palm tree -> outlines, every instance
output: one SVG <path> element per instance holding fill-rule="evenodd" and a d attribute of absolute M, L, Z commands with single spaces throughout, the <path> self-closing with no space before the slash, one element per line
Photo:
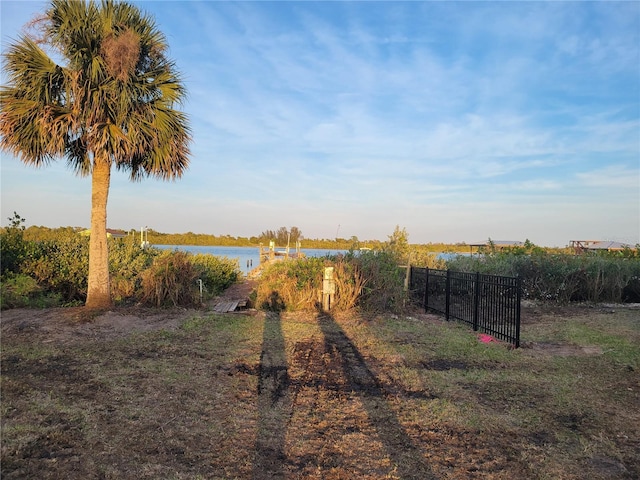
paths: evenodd
<path fill-rule="evenodd" d="M 3 55 L 7 84 L 0 89 L 0 148 L 13 154 L 26 164 L 40 167 L 63 157 L 77 175 L 92 177 L 91 224 L 88 288 L 86 303 L 87 308 L 105 308 L 111 305 L 106 227 L 107 203 L 112 167 L 129 172 L 132 182 L 150 176 L 166 180 L 174 180 L 182 176 L 189 162 L 190 129 L 186 115 L 173 107 L 182 103 L 186 93 L 174 64 L 165 55 L 167 43 L 151 18 L 132 5 L 112 0 L 102 0 L 99 4 L 92 0 L 52 0 L 40 24 L 44 35 L 39 41 L 33 34 L 25 34 L 11 44 Z M 44 49 L 48 49 L 62 60 L 58 65 Z"/>

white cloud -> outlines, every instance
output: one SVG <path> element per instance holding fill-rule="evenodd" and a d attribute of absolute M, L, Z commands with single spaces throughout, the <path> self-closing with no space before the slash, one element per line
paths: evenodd
<path fill-rule="evenodd" d="M 600 169 L 576 173 L 576 177 L 580 183 L 588 187 L 604 188 L 609 189 L 626 189 L 635 191 L 636 197 L 640 199 L 640 165 L 636 168 L 630 168 L 625 165 L 611 165 Z"/>

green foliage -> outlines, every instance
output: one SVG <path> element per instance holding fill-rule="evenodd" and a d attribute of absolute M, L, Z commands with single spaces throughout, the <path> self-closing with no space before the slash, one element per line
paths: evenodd
<path fill-rule="evenodd" d="M 410 263 L 412 266 L 425 268 L 444 269 L 446 268 L 446 261 L 437 257 L 439 256 L 435 253 L 424 250 L 419 249 L 411 248 L 410 253 Z"/>
<path fill-rule="evenodd" d="M 191 261 L 197 269 L 198 277 L 202 280 L 206 290 L 209 295 L 216 295 L 223 291 L 236 282 L 237 282 L 241 275 L 237 258 L 233 259 L 223 258 L 207 254 L 196 254 L 191 257 Z"/>
<path fill-rule="evenodd" d="M 136 236 L 128 236 L 127 238 L 121 239 L 109 239 L 109 267 L 111 283 L 111 292 L 113 299 L 117 302 L 122 302 L 135 297 L 136 293 L 140 288 L 141 280 L 141 273 L 151 266 L 153 259 L 160 255 L 159 249 L 149 248 L 141 249 L 138 243 Z"/>
<path fill-rule="evenodd" d="M 149 228 L 148 233 L 148 239 L 151 244 L 156 245 L 183 245 L 206 246 L 257 246 L 258 242 L 242 237 L 236 237 L 229 235 L 222 235 L 218 236 L 214 235 L 196 234 L 191 232 L 179 234 L 170 234 L 157 232 Z"/>
<path fill-rule="evenodd" d="M 506 251 L 498 251 L 485 255 L 459 256 L 447 262 L 448 268 L 461 271 L 513 276 L 518 276 L 522 279 L 523 293 L 525 298 L 564 303 L 571 301 L 612 302 L 635 301 L 638 281 L 640 277 L 640 258 L 612 255 L 586 255 L 550 254 L 534 248 L 517 248 Z"/>
<path fill-rule="evenodd" d="M 88 237 L 79 235 L 78 229 L 69 228 L 49 229 L 42 227 L 31 227 L 25 231 L 19 226 L 22 221 L 17 215 L 13 226 L 2 230 L 2 258 L 11 256 L 17 260 L 11 265 L 17 272 L 23 274 L 20 281 L 28 285 L 26 278 L 31 278 L 31 282 L 38 287 L 33 293 L 9 284 L 3 299 L 3 307 L 35 305 L 34 298 L 56 299 L 64 303 L 83 301 L 86 297 L 88 270 Z M 140 249 L 135 234 L 122 239 L 109 239 L 109 265 L 113 299 L 118 302 L 125 302 L 140 297 L 147 299 L 149 304 L 171 304 L 174 300 L 183 305 L 192 305 L 196 300 L 181 293 L 175 298 L 170 295 L 160 300 L 142 292 L 143 272 L 152 267 L 154 260 L 161 254 L 160 250 L 152 248 Z M 240 271 L 236 260 L 220 258 L 210 255 L 188 255 L 187 257 L 196 279 L 202 278 L 207 295 L 215 295 L 238 280 Z M 183 278 L 186 283 L 179 291 L 195 291 L 199 302 L 199 290 L 190 275 L 184 276 L 176 273 L 176 278 L 167 280 L 167 285 L 174 285 Z M 17 301 L 16 296 L 23 298 Z"/>
<path fill-rule="evenodd" d="M 405 264 L 408 260 L 410 249 L 408 241 L 408 235 L 406 228 L 400 229 L 400 227 L 396 226 L 393 233 L 389 237 L 388 242 L 384 245 L 383 250 L 394 258 L 397 264 Z"/>
<path fill-rule="evenodd" d="M 277 231 L 269 230 L 262 232 L 257 239 L 260 243 L 267 244 L 271 241 L 275 241 L 277 246 L 281 246 L 294 245 L 303 238 L 301 230 L 297 227 L 293 226 L 290 230 L 285 227 L 280 227 Z"/>
<path fill-rule="evenodd" d="M 42 308 L 60 305 L 61 299 L 58 294 L 43 291 L 43 290 L 32 277 L 22 274 L 16 274 L 8 271 L 2 278 L 0 285 L 0 304 L 2 309 L 29 307 L 35 307 Z"/>
<path fill-rule="evenodd" d="M 363 309 L 369 311 L 400 311 L 406 303 L 407 294 L 404 290 L 404 270 L 398 267 L 398 251 L 367 251 L 350 255 L 349 261 L 355 265 L 364 281 L 361 298 L 357 304 Z"/>
<path fill-rule="evenodd" d="M 44 290 L 60 294 L 64 302 L 86 299 L 87 286 L 89 238 L 63 230 L 55 241 L 48 241 L 37 243 L 37 252 L 21 264 L 21 272 L 34 278 Z"/>
<path fill-rule="evenodd" d="M 0 261 L 1 273 L 12 272 L 17 272 L 27 253 L 27 245 L 24 239 L 24 225 L 25 219 L 21 217 L 14 211 L 14 216 L 9 218 L 10 225 L 4 229 L 0 235 Z"/>
<path fill-rule="evenodd" d="M 87 286 L 89 237 L 78 234 L 81 229 L 69 228 L 50 229 L 43 227 L 22 227 L 24 220 L 15 213 L 10 225 L 1 232 L 3 267 L 7 267 L 3 282 L 7 279 L 7 288 L 3 290 L 3 308 L 34 305 L 39 302 L 56 300 L 65 303 L 82 301 L 86 298 Z M 207 296 L 215 295 L 237 281 L 241 274 L 237 261 L 210 255 L 198 255 L 184 254 L 184 259 L 190 264 L 185 267 L 182 257 L 167 256 L 173 260 L 163 260 L 164 264 L 154 264 L 154 260 L 161 255 L 161 251 L 154 248 L 140 249 L 136 235 L 130 235 L 123 239 L 109 238 L 109 266 L 113 299 L 118 302 L 125 302 L 140 297 L 150 304 L 177 304 L 188 306 L 199 302 L 200 296 L 195 279 L 202 278 Z M 154 279 L 161 287 L 154 293 L 149 292 L 150 279 Z M 17 277 L 21 283 L 16 286 L 16 281 L 8 273 L 23 274 Z M 179 284 L 176 295 L 164 291 L 169 288 L 174 288 Z M 147 284 L 143 288 L 143 278 L 147 278 Z M 165 277 L 158 276 L 158 272 L 164 272 Z M 162 271 L 162 265 L 171 267 Z M 29 290 L 30 285 L 34 286 L 33 291 Z"/>

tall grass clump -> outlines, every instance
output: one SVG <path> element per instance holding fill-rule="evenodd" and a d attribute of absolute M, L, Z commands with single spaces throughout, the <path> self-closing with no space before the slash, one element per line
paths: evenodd
<path fill-rule="evenodd" d="M 447 268 L 459 271 L 511 276 L 518 276 L 522 279 L 523 296 L 530 299 L 563 303 L 574 301 L 605 302 L 640 302 L 640 256 L 633 254 L 579 255 L 561 254 L 551 254 L 540 251 L 526 253 L 516 250 L 469 256 L 459 256 L 447 262 Z"/>
<path fill-rule="evenodd" d="M 404 273 L 398 266 L 396 257 L 387 251 L 369 252 L 352 252 L 346 255 L 329 256 L 322 258 L 308 258 L 276 262 L 267 266 L 263 271 L 257 290 L 257 306 L 267 309 L 282 309 L 290 311 L 315 310 L 322 304 L 322 293 L 325 267 L 332 267 L 335 284 L 335 294 L 330 307 L 335 311 L 345 311 L 356 308 L 366 311 L 398 311 L 405 305 L 406 293 L 403 287 Z"/>
<path fill-rule="evenodd" d="M 274 262 L 268 265 L 263 269 L 256 293 L 256 303 L 258 307 L 269 310 L 307 311 L 316 309 L 320 301 L 319 294 L 322 289 L 322 283 L 325 266 L 330 266 L 331 260 L 326 256 L 325 258 L 305 258 Z"/>
<path fill-rule="evenodd" d="M 404 288 L 404 281 L 405 271 L 399 267 L 400 258 L 392 250 L 359 252 L 348 260 L 355 265 L 363 279 L 363 285 L 361 297 L 357 303 L 363 310 L 375 312 L 390 311 L 397 312 L 402 310 L 407 300 L 407 293 Z"/>
<path fill-rule="evenodd" d="M 184 306 L 197 306 L 200 302 L 196 282 L 199 272 L 191 261 L 187 252 L 173 251 L 175 252 L 164 252 L 159 256 L 155 258 L 152 265 L 141 273 L 141 281 L 140 302 L 145 305 L 157 307 Z"/>
<path fill-rule="evenodd" d="M 264 269 L 257 290 L 257 304 L 260 308 L 272 310 L 305 311 L 317 310 L 322 303 L 322 294 L 325 267 L 332 267 L 335 284 L 335 292 L 331 307 L 335 311 L 347 311 L 355 307 L 360 301 L 365 281 L 357 265 L 344 256 L 330 256 L 322 258 L 307 258 L 275 262 Z"/>
<path fill-rule="evenodd" d="M 237 261 L 202 254 L 194 255 L 188 252 L 178 251 L 164 251 L 154 259 L 152 265 L 141 273 L 141 290 L 139 296 L 140 302 L 146 305 L 160 307 L 180 306 L 185 307 L 193 307 L 200 306 L 205 297 L 209 298 L 227 288 L 239 278 L 240 272 Z M 201 295 L 198 280 L 202 280 L 204 289 Z"/>

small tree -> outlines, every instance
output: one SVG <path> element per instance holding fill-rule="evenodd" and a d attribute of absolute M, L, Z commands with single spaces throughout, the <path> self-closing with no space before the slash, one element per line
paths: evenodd
<path fill-rule="evenodd" d="M 388 237 L 389 239 L 385 245 L 384 250 L 393 256 L 397 262 L 406 262 L 408 259 L 410 249 L 408 239 L 408 234 L 405 228 L 399 229 L 401 228 L 397 225 L 394 230 L 393 234 Z"/>
<path fill-rule="evenodd" d="M 24 258 L 25 252 L 24 229 L 25 219 L 21 217 L 14 211 L 14 216 L 9 218 L 10 224 L 4 229 L 0 238 L 0 261 L 1 273 L 12 272 L 17 272 L 20 265 Z"/>

